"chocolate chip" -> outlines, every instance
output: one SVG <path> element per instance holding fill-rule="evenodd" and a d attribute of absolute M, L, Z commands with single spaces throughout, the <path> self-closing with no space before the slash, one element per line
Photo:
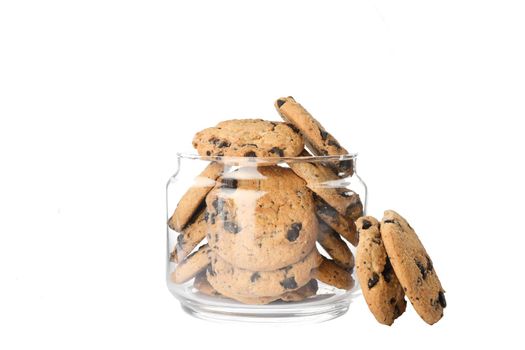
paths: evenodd
<path fill-rule="evenodd" d="M 322 140 L 326 140 L 328 136 L 328 133 L 326 131 L 322 130 L 320 130 L 320 135 L 322 139 Z"/>
<path fill-rule="evenodd" d="M 393 296 L 389 301 L 390 304 L 393 305 L 396 303 L 396 300 Z"/>
<path fill-rule="evenodd" d="M 226 188 L 234 189 L 237 188 L 238 184 L 238 182 L 236 179 L 230 178 L 223 178 L 221 181 L 221 187 Z"/>
<path fill-rule="evenodd" d="M 338 142 L 334 140 L 329 140 L 328 143 L 328 145 L 336 147 L 338 150 L 342 149 L 342 148 Z"/>
<path fill-rule="evenodd" d="M 229 221 L 225 221 L 223 226 L 225 230 L 231 233 L 236 234 L 241 230 L 239 226 L 235 223 Z"/>
<path fill-rule="evenodd" d="M 211 276 L 215 276 L 216 274 L 212 267 L 210 266 L 212 265 L 208 265 L 207 270 L 209 275 Z"/>
<path fill-rule="evenodd" d="M 396 318 L 401 315 L 401 311 L 398 305 L 396 304 L 394 308 L 394 317 Z"/>
<path fill-rule="evenodd" d="M 372 240 L 373 243 L 380 245 L 381 243 L 381 238 L 379 237 L 374 237 Z"/>
<path fill-rule="evenodd" d="M 212 203 L 213 208 L 215 209 L 216 213 L 221 213 L 224 209 L 225 201 L 221 198 L 215 198 Z"/>
<path fill-rule="evenodd" d="M 284 155 L 284 151 L 281 148 L 277 147 L 272 147 L 269 152 L 272 153 L 276 154 L 281 157 L 285 156 Z"/>
<path fill-rule="evenodd" d="M 427 272 L 424 265 L 419 261 L 417 260 L 415 260 L 415 262 L 424 280 L 425 278 L 426 280 Z"/>
<path fill-rule="evenodd" d="M 180 247 L 181 246 L 184 244 L 184 236 L 181 234 L 177 236 L 177 243 Z"/>
<path fill-rule="evenodd" d="M 431 260 L 428 255 L 426 256 L 427 262 L 427 268 L 426 266 L 427 272 L 432 272 L 433 270 L 433 264 Z"/>
<path fill-rule="evenodd" d="M 396 224 L 398 223 L 394 220 L 385 220 L 384 223 L 391 224 Z"/>
<path fill-rule="evenodd" d="M 209 156 L 211 155 L 211 151 L 206 151 L 206 155 Z"/>
<path fill-rule="evenodd" d="M 353 161 L 351 160 L 344 160 L 339 163 L 339 170 L 343 172 L 346 172 L 352 169 L 353 167 Z"/>
<path fill-rule="evenodd" d="M 388 257 L 387 256 L 384 268 L 381 274 L 382 274 L 383 278 L 384 278 L 385 282 L 390 283 L 390 282 L 392 279 L 394 273 L 393 268 Z"/>
<path fill-rule="evenodd" d="M 208 221 L 210 215 L 208 211 L 207 210 L 204 214 L 203 219 L 205 222 L 209 222 Z"/>
<path fill-rule="evenodd" d="M 446 301 L 444 294 L 443 290 L 442 292 L 441 290 L 438 295 L 438 300 L 440 304 L 443 308 L 446 308 L 447 304 Z"/>
<path fill-rule="evenodd" d="M 338 214 L 336 210 L 327 204 L 323 202 L 318 201 L 317 204 L 317 210 L 320 215 L 325 215 L 334 218 L 338 216 Z"/>
<path fill-rule="evenodd" d="M 372 223 L 371 222 L 367 220 L 363 220 L 362 223 L 363 223 L 362 225 L 362 229 L 366 229 L 365 230 L 371 227 L 372 225 Z"/>
<path fill-rule="evenodd" d="M 300 130 L 294 125 L 289 123 L 285 123 L 288 127 L 292 129 L 295 133 L 300 133 Z"/>
<path fill-rule="evenodd" d="M 210 223 L 210 224 L 214 225 L 215 223 L 215 219 L 216 215 L 212 214 L 211 213 L 209 217 Z"/>
<path fill-rule="evenodd" d="M 253 283 L 257 281 L 260 277 L 260 274 L 257 272 L 255 272 L 251 275 L 250 280 Z"/>
<path fill-rule="evenodd" d="M 232 144 L 228 141 L 219 139 L 220 138 L 213 137 L 209 139 L 209 142 L 213 144 L 219 148 L 229 147 Z"/>
<path fill-rule="evenodd" d="M 247 157 L 256 157 L 256 153 L 253 151 L 249 151 L 245 153 L 244 156 Z"/>
<path fill-rule="evenodd" d="M 281 286 L 286 289 L 294 289 L 298 287 L 298 286 L 294 278 L 295 277 L 289 277 L 280 282 Z"/>
<path fill-rule="evenodd" d="M 358 217 L 361 216 L 363 212 L 362 209 L 362 203 L 358 200 L 357 200 L 348 205 L 348 206 L 346 209 L 346 216 L 350 217 L 354 216 L 352 215 L 357 209 L 357 213 L 354 214 Z"/>
<path fill-rule="evenodd" d="M 226 141 L 222 140 L 224 141 L 219 142 L 217 145 L 218 148 L 223 148 L 228 147 L 232 144 L 230 142 Z"/>
<path fill-rule="evenodd" d="M 290 226 L 292 227 L 287 231 L 287 235 L 286 238 L 291 242 L 295 241 L 299 236 L 299 234 L 302 228 L 302 224 L 300 223 L 294 223 Z"/>
<path fill-rule="evenodd" d="M 278 98 L 277 103 L 278 108 L 279 108 L 287 101 L 283 99 L 279 99 Z"/>
<path fill-rule="evenodd" d="M 370 289 L 374 287 L 378 282 L 379 280 L 379 276 L 378 274 L 374 272 L 372 276 L 373 277 L 368 280 L 368 288 Z"/>

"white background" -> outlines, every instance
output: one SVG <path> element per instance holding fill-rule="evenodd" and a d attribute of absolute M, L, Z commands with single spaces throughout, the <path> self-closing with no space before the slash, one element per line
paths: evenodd
<path fill-rule="evenodd" d="M 525 102 L 525 10 L 523 1 L 240 1 L 18 1 L 0 1 L 0 349 L 164 348 L 299 349 L 310 347 L 341 349 L 400 347 L 405 349 L 468 346 L 523 347 L 524 282 L 523 263 L 523 165 Z M 377 324 L 361 298 L 346 315 L 327 323 L 297 326 L 230 325 L 201 321 L 184 314 L 165 286 L 165 182 L 175 169 L 175 151 L 190 151 L 193 132 L 227 118 L 254 117 L 277 119 L 272 102 L 281 95 L 292 95 L 305 105 L 346 147 L 359 152 L 358 171 L 370 187 L 369 213 L 380 217 L 383 210 L 393 208 L 408 218 L 429 250 L 446 291 L 448 305 L 443 320 L 431 327 L 424 323 L 411 307 L 391 328 Z"/>

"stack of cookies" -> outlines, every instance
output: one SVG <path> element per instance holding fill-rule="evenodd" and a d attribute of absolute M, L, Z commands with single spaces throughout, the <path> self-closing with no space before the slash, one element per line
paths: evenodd
<path fill-rule="evenodd" d="M 356 246 L 358 242 L 355 220 L 363 214 L 363 206 L 358 194 L 346 188 L 343 179 L 353 173 L 352 157 L 338 157 L 349 153 L 306 110 L 291 97 L 277 99 L 275 106 L 285 122 L 279 122 L 251 119 L 225 121 L 197 133 L 192 143 L 201 156 L 209 157 L 209 164 L 182 197 L 168 223 L 170 228 L 179 233 L 170 259 L 178 264 L 170 277 L 174 283 L 184 283 L 193 279 L 193 286 L 203 294 L 229 298 L 246 304 L 266 304 L 276 300 L 299 301 L 316 294 L 319 281 L 337 288 L 349 290 L 354 286 L 352 275 L 355 260 L 348 244 Z M 336 157 L 306 161 L 311 154 Z M 300 155 L 302 160 L 292 159 Z"/>

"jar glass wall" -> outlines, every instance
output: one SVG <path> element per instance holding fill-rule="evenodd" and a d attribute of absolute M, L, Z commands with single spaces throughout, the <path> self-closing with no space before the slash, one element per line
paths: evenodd
<path fill-rule="evenodd" d="M 332 156 L 311 156 L 304 152 L 301 157 L 285 158 L 224 157 L 205 157 L 181 154 L 176 155 L 178 168 L 167 184 L 167 282 L 169 290 L 181 302 L 183 309 L 197 317 L 216 319 L 266 322 L 277 321 L 320 321 L 339 316 L 347 311 L 351 301 L 359 292 L 354 270 L 354 254 L 358 239 L 354 221 L 366 211 L 366 186 L 356 172 L 356 155 Z"/>

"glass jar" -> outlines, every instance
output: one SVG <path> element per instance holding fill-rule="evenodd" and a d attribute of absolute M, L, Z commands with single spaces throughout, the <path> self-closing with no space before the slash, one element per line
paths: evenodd
<path fill-rule="evenodd" d="M 354 253 L 358 239 L 354 221 L 366 211 L 367 186 L 356 173 L 356 153 L 340 156 L 311 156 L 305 151 L 301 156 L 291 158 L 221 157 L 206 157 L 177 153 L 177 170 L 167 183 L 167 284 L 170 291 L 180 302 L 185 311 L 199 318 L 265 322 L 280 321 L 323 321 L 342 315 L 347 311 L 352 300 L 359 292 L 354 270 Z"/>

